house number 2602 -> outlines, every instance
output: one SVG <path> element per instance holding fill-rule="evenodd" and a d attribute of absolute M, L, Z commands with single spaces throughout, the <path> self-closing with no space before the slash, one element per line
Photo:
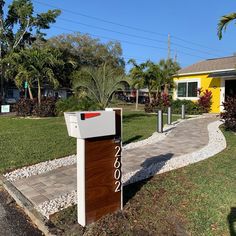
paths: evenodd
<path fill-rule="evenodd" d="M 116 179 L 115 184 L 115 192 L 119 192 L 121 189 L 121 168 L 120 170 L 121 165 L 120 158 L 121 156 L 120 151 L 121 153 L 121 148 L 120 146 L 116 146 L 115 149 L 116 151 L 115 156 L 114 169 L 115 167 L 114 176 L 115 181 Z"/>

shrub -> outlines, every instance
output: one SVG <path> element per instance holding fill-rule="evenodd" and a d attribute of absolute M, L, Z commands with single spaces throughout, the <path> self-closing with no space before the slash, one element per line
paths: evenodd
<path fill-rule="evenodd" d="M 224 119 L 225 123 L 225 128 L 228 130 L 236 131 L 236 97 L 228 97 L 224 103 L 223 102 L 224 107 L 224 111 L 225 112 L 221 113 L 221 118 Z"/>
<path fill-rule="evenodd" d="M 182 105 L 185 105 L 185 110 L 186 114 L 193 115 L 201 114 L 202 113 L 199 109 L 199 107 L 197 103 L 190 100 L 181 100 L 177 99 L 177 100 L 172 101 L 172 106 L 171 104 L 172 109 L 172 113 L 176 114 L 180 114 L 181 112 Z"/>
<path fill-rule="evenodd" d="M 77 97 L 73 96 L 72 96 L 67 99 L 63 100 L 58 100 L 56 104 L 56 111 L 57 115 L 63 115 L 63 112 L 70 111 L 87 110 L 94 110 L 98 109 L 97 105 L 94 102 L 87 98 L 83 98 L 79 99 Z"/>
<path fill-rule="evenodd" d="M 32 114 L 32 112 L 34 108 L 35 101 L 27 98 L 21 98 L 14 106 L 13 110 L 15 111 L 17 116 L 31 116 Z"/>
<path fill-rule="evenodd" d="M 41 103 L 40 105 L 36 102 L 34 105 L 34 110 L 33 108 L 32 115 L 33 115 L 41 117 L 51 117 L 56 115 L 56 99 L 52 97 L 44 97 L 41 99 Z"/>
<path fill-rule="evenodd" d="M 169 95 L 165 93 L 162 94 L 157 97 L 159 98 L 157 98 L 150 102 L 152 103 L 146 103 L 145 105 L 145 109 L 144 107 L 145 112 L 156 112 L 161 109 L 161 110 L 166 111 L 169 106 L 171 105 L 171 99 Z"/>
<path fill-rule="evenodd" d="M 200 96 L 198 102 L 199 109 L 200 109 L 202 113 L 209 113 L 211 109 L 212 101 L 212 92 L 208 90 L 202 91 L 202 89 L 199 89 L 198 91 Z"/>
<path fill-rule="evenodd" d="M 55 116 L 55 107 L 56 99 L 54 98 L 48 97 L 44 97 L 41 99 L 41 103 L 39 106 L 37 99 L 32 100 L 28 98 L 22 98 L 18 101 L 14 107 L 14 111 L 15 111 L 17 116 L 30 116 L 34 115 L 35 116 L 44 117 Z"/>

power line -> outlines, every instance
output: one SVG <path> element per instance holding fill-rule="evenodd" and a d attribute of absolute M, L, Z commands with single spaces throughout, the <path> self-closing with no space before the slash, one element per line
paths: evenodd
<path fill-rule="evenodd" d="M 117 41 L 133 45 L 146 47 L 151 48 L 162 50 L 166 51 L 168 49 L 166 48 L 160 47 L 148 45 L 147 44 L 143 44 L 131 41 L 123 40 L 117 39 L 105 36 L 95 34 L 91 34 L 91 33 L 87 35 L 90 35 L 96 37 L 102 38 L 114 41 Z M 178 53 L 190 56 L 199 58 L 203 59 L 207 59 L 206 58 L 192 54 L 181 51 L 178 51 Z M 52 27 L 60 29 L 66 31 L 76 33 L 76 31 L 74 30 L 53 25 Z M 86 34 L 88 33 L 85 32 L 80 32 Z M 171 49 L 170 51 L 172 51 Z"/>
<path fill-rule="evenodd" d="M 162 40 L 152 39 L 154 38 L 145 37 L 137 35 L 126 33 L 109 29 L 102 27 L 92 25 L 84 23 L 78 22 L 79 21 L 70 20 L 65 18 L 59 17 L 58 20 L 60 20 L 73 23 L 75 24 L 82 25 L 84 26 L 93 28 L 102 30 L 111 32 L 136 38 L 144 39 L 147 40 L 164 44 L 166 44 L 166 41 Z M 220 55 L 215 54 L 208 52 L 197 49 L 195 49 L 188 47 L 185 46 L 177 43 L 172 43 L 172 44 L 180 47 L 183 48 L 193 51 L 199 52 L 203 54 L 220 57 Z M 170 34 L 168 34 L 168 42 L 170 39 Z"/>
<path fill-rule="evenodd" d="M 153 34 L 161 36 L 168 37 L 168 34 L 165 34 L 148 30 L 140 28 L 127 25 L 126 25 L 111 21 L 96 17 L 78 12 L 72 11 L 64 8 L 60 8 L 54 5 L 46 3 L 42 3 L 42 2 L 35 0 L 31 0 L 34 2 L 43 5 L 55 8 L 58 8 L 66 12 L 76 15 L 78 15 L 91 19 L 115 25 L 129 29 L 130 29 L 142 32 Z M 178 40 L 180 40 L 186 43 L 187 43 L 201 47 L 205 48 L 210 50 L 219 51 L 218 49 L 214 49 L 204 45 L 190 41 L 184 39 L 173 35 L 172 37 Z M 190 49 L 193 50 L 195 49 Z M 208 54 L 210 54 L 209 52 Z"/>
<path fill-rule="evenodd" d="M 162 36 L 167 36 L 167 34 L 164 34 L 150 31 L 135 27 L 122 24 L 110 21 L 100 18 L 92 16 L 78 12 L 72 11 L 64 8 L 60 8 L 54 5 L 49 4 L 47 3 L 43 3 L 35 0 L 31 0 L 34 2 L 43 5 L 55 8 L 58 8 L 64 11 L 68 12 L 72 14 L 79 15 L 88 18 L 103 22 L 111 24 L 116 25 L 130 29 L 132 29 L 138 31 L 143 31 L 141 32 L 156 34 Z"/>

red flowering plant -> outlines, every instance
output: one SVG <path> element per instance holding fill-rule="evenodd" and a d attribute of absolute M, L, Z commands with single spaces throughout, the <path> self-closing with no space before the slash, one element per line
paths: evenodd
<path fill-rule="evenodd" d="M 223 104 L 224 108 L 224 112 L 221 113 L 221 117 L 224 121 L 225 123 L 224 125 L 227 130 L 231 130 L 236 132 L 236 96 L 234 97 L 227 97 L 226 101 Z"/>
<path fill-rule="evenodd" d="M 198 88 L 199 98 L 199 99 L 197 103 L 199 107 L 199 110 L 203 113 L 209 113 L 211 111 L 212 99 L 212 92 L 206 89 L 204 92 L 201 88 L 199 90 Z"/>

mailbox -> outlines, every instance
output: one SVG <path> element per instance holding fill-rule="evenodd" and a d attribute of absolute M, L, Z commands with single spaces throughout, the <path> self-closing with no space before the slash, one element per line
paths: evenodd
<path fill-rule="evenodd" d="M 122 110 L 117 108 L 110 108 L 103 111 L 91 111 L 69 112 L 64 113 L 67 128 L 69 136 L 73 137 L 77 139 L 77 181 L 78 223 L 84 226 L 97 220 L 107 214 L 123 208 L 121 173 L 121 134 Z"/>
<path fill-rule="evenodd" d="M 69 136 L 82 139 L 94 137 L 99 137 L 103 136 L 114 135 L 115 133 L 115 111 L 94 111 L 92 112 L 86 111 L 82 112 L 68 112 L 64 113 L 68 132 Z"/>

